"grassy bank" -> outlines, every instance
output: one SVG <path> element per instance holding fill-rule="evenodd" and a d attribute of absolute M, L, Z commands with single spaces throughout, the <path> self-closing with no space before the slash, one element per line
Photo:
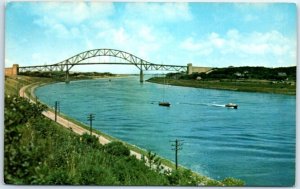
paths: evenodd
<path fill-rule="evenodd" d="M 49 83 L 54 82 L 54 80 L 50 78 L 39 77 L 21 76 L 14 76 L 10 77 L 5 77 L 5 94 L 8 95 L 18 95 L 20 89 L 24 86 L 37 82 Z"/>
<path fill-rule="evenodd" d="M 143 162 L 129 156 L 127 152 L 130 149 L 140 153 L 147 157 L 148 152 L 133 145 L 123 143 L 111 146 L 101 146 L 96 139 L 88 135 L 80 136 L 50 120 L 41 116 L 38 108 L 28 104 L 23 99 L 11 100 L 16 97 L 6 98 L 5 109 L 5 182 L 13 184 L 70 184 L 115 185 L 205 185 L 215 186 L 236 185 L 243 185 L 242 181 L 232 178 L 228 178 L 221 181 L 217 181 L 194 173 L 189 170 L 182 167 L 177 171 L 165 173 L 158 169 L 152 169 Z M 24 76 L 16 78 L 6 78 L 5 83 L 5 95 L 15 95 L 21 86 L 36 82 L 43 83 L 54 82 L 50 79 L 25 77 Z M 157 157 L 159 161 L 168 166 L 174 169 L 174 163 Z M 106 137 L 112 141 L 119 141 L 99 131 L 94 130 L 94 132 Z M 86 125 L 70 118 L 68 119 L 84 128 L 88 128 Z M 35 86 L 33 85 L 26 90 L 27 95 L 32 95 L 32 90 Z M 35 110 L 28 113 L 28 109 Z M 17 157 L 27 157 L 23 159 Z"/>
<path fill-rule="evenodd" d="M 173 79 L 169 78 L 165 79 L 161 77 L 155 77 L 148 80 L 146 81 L 156 83 L 162 84 L 166 83 L 170 85 L 189 87 L 200 88 L 214 89 L 227 90 L 237 91 L 254 92 L 258 92 L 271 93 L 280 94 L 295 95 L 296 93 L 296 85 L 291 85 L 284 83 L 274 82 L 263 80 L 227 80 L 223 79 L 217 80 L 207 80 L 209 81 L 193 80 Z"/>

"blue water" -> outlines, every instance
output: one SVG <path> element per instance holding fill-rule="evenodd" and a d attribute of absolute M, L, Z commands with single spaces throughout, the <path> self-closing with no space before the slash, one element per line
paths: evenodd
<path fill-rule="evenodd" d="M 178 139 L 183 140 L 183 148 L 179 153 L 179 163 L 195 171 L 216 179 L 222 179 L 226 177 L 236 177 L 244 180 L 248 186 L 293 186 L 295 181 L 295 139 L 296 121 L 295 117 L 296 103 L 296 96 L 259 93 L 236 92 L 232 91 L 202 89 L 172 86 L 166 86 L 146 82 L 141 85 L 136 77 L 114 79 L 110 82 L 106 79 L 78 81 L 74 81 L 69 84 L 57 83 L 37 88 L 36 93 L 40 100 L 52 106 L 56 100 L 60 101 L 61 112 L 87 124 L 87 114 L 94 113 L 95 117 L 93 127 L 127 142 L 152 151 L 164 157 L 174 161 L 174 153 L 171 149 L 171 141 Z M 239 104 L 239 109 L 228 109 L 223 105 L 230 102 Z M 157 104 L 164 98 L 171 103 L 171 107 L 162 107 Z"/>

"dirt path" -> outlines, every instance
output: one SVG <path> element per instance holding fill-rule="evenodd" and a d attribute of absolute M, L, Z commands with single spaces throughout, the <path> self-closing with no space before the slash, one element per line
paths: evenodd
<path fill-rule="evenodd" d="M 84 134 L 85 133 L 89 133 L 90 131 L 58 115 L 57 116 L 57 123 L 63 126 L 64 127 L 71 129 L 74 132 L 80 135 Z M 30 102 L 34 103 L 36 102 L 29 98 L 25 92 L 26 89 L 31 86 L 36 85 L 39 83 L 34 83 L 29 85 L 28 85 L 21 88 L 19 92 L 19 95 L 24 98 L 26 98 L 30 100 Z M 92 135 L 98 137 L 100 143 L 104 145 L 112 141 L 98 134 L 92 132 Z M 52 112 L 48 110 L 47 110 L 42 113 L 42 114 L 48 118 L 54 121 L 55 119 L 55 114 Z M 134 156 L 138 159 L 141 160 L 142 156 L 141 154 L 136 152 L 132 150 L 130 150 L 130 154 Z M 169 167 L 165 165 L 160 165 L 165 169 L 163 170 L 167 170 L 171 171 L 172 169 Z M 31 93 L 33 93 L 33 90 L 31 90 Z M 146 162 L 147 160 L 145 156 Z"/>

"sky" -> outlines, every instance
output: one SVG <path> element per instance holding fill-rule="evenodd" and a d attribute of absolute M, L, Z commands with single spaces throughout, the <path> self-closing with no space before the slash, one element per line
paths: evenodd
<path fill-rule="evenodd" d="M 10 2 L 6 4 L 5 21 L 5 67 L 15 64 L 22 66 L 52 64 L 57 63 L 86 50 L 108 48 L 126 51 L 152 63 L 162 64 L 185 65 L 191 62 L 194 66 L 217 67 L 240 66 L 259 66 L 272 67 L 295 66 L 297 62 L 297 18 L 296 5 L 292 3 L 189 3 L 185 2 L 175 3 L 139 3 L 85 2 Z M 113 73 L 138 73 L 138 69 L 133 66 L 104 65 L 98 66 L 76 66 L 70 71 L 109 71 Z"/>

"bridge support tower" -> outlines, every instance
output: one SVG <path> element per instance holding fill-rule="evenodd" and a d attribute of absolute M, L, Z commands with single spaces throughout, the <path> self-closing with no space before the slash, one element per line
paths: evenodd
<path fill-rule="evenodd" d="M 66 84 L 70 83 L 69 76 L 69 69 L 68 71 L 67 69 L 66 73 L 65 77 L 66 75 L 65 79 L 65 83 L 68 83 Z"/>
<path fill-rule="evenodd" d="M 143 83 L 144 81 L 144 76 L 143 78 L 144 74 L 143 76 L 143 71 L 144 70 L 140 69 L 140 83 Z"/>

